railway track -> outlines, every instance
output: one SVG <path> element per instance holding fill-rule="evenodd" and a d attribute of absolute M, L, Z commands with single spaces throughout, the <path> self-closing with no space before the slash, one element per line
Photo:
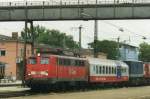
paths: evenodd
<path fill-rule="evenodd" d="M 24 91 L 16 92 L 4 92 L 0 93 L 0 99 L 13 97 L 17 97 L 26 96 L 35 95 L 37 93 L 31 92 L 29 89 L 28 91 Z"/>
<path fill-rule="evenodd" d="M 96 90 L 102 90 L 117 89 L 121 88 L 123 87 L 114 86 L 116 87 L 112 86 L 106 86 L 108 87 L 104 86 L 94 86 L 92 87 L 77 88 L 73 88 L 65 89 L 61 88 L 57 89 L 53 90 L 55 89 L 47 91 L 45 90 L 35 90 L 37 91 L 33 90 L 35 91 L 31 90 L 19 91 L 10 92 L 8 91 L 9 92 L 4 92 L 0 93 L 0 99 L 6 98 L 19 97 L 31 96 L 36 95 L 43 94 L 41 95 L 47 94 L 51 94 L 56 93 L 54 94 L 59 93 L 57 94 L 62 93 L 69 93 L 80 92 L 84 92 Z"/>

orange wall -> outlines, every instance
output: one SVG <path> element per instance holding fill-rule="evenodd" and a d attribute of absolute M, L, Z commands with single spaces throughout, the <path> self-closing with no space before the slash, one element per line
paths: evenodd
<path fill-rule="evenodd" d="M 0 49 L 4 49 L 6 51 L 6 55 L 4 56 L 0 56 L 0 61 L 6 63 L 7 63 L 5 73 L 6 76 L 10 76 L 11 74 L 12 71 L 12 76 L 15 77 L 16 77 L 17 74 L 16 73 L 17 66 L 16 63 L 16 58 L 19 57 L 21 58 L 22 57 L 21 54 L 21 49 L 24 49 L 23 43 L 19 43 L 15 41 L 11 41 L 13 42 L 0 42 Z M 31 56 L 31 45 L 29 44 L 27 44 L 27 49 L 26 54 L 27 52 L 27 57 Z"/>

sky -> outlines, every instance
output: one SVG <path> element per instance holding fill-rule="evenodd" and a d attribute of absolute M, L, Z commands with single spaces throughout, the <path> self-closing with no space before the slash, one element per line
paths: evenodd
<path fill-rule="evenodd" d="M 141 43 L 144 42 L 146 42 L 150 44 L 150 20 L 146 19 L 144 20 L 99 20 L 98 23 L 98 39 L 101 40 L 107 39 L 108 40 L 116 40 L 117 37 L 120 37 L 120 42 L 126 41 L 126 43 L 137 46 Z M 94 37 L 94 21 L 34 21 L 34 25 L 39 25 L 44 26 L 49 29 L 57 29 L 61 31 L 61 32 L 65 32 L 68 35 L 72 35 L 75 41 L 78 41 L 79 35 L 79 33 L 77 27 L 79 27 L 81 25 L 83 26 L 82 33 L 82 47 L 86 48 L 88 47 L 87 45 L 88 43 L 93 41 Z M 20 34 L 21 31 L 24 27 L 24 22 L 0 22 L 0 34 L 11 36 L 12 31 L 13 32 L 17 32 Z M 0 2 L 7 1 L 14 1 L 12 0 L 0 0 Z M 143 36 L 147 37 L 147 40 L 143 40 L 142 37 Z M 120 30 L 120 28 L 124 30 L 122 33 Z M 21 0 L 19 1 L 23 1 L 25 0 Z M 35 0 L 31 0 L 33 1 Z M 20 0 L 17 0 L 18 1 Z"/>

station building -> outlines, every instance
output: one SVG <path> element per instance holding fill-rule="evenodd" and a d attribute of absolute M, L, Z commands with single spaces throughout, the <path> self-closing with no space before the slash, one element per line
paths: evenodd
<path fill-rule="evenodd" d="M 121 44 L 120 49 L 120 60 L 127 61 L 131 60 L 136 61 L 140 60 L 139 59 L 139 48 L 135 46 L 127 44 Z"/>
<path fill-rule="evenodd" d="M 22 67 L 23 69 L 22 63 L 23 59 L 24 47 L 24 43 L 23 41 L 18 39 L 18 33 L 14 32 L 13 34 L 12 32 L 12 37 L 8 36 L 0 35 L 0 61 L 4 63 L 6 63 L 5 70 L 5 77 L 10 77 L 10 76 L 14 78 L 12 79 L 21 79 L 21 76 L 23 72 L 23 71 Z M 29 43 L 27 43 L 27 47 L 26 54 L 27 57 L 31 56 L 31 44 Z"/>

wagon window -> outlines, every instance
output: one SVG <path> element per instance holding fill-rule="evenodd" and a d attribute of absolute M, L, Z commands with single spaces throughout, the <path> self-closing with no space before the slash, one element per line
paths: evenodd
<path fill-rule="evenodd" d="M 123 73 L 125 73 L 125 68 L 123 68 Z"/>
<path fill-rule="evenodd" d="M 85 62 L 84 61 L 80 61 L 80 66 L 84 66 L 85 64 Z"/>
<path fill-rule="evenodd" d="M 109 67 L 109 74 L 111 74 L 111 67 Z"/>
<path fill-rule="evenodd" d="M 31 58 L 28 60 L 28 64 L 36 64 L 37 62 L 36 58 Z"/>
<path fill-rule="evenodd" d="M 82 60 L 75 60 L 75 66 L 85 66 L 85 62 Z"/>
<path fill-rule="evenodd" d="M 126 68 L 123 69 L 124 73 L 126 73 Z"/>
<path fill-rule="evenodd" d="M 49 64 L 49 58 L 41 58 L 40 63 L 43 64 Z"/>
<path fill-rule="evenodd" d="M 63 65 L 63 61 L 60 57 L 58 60 L 58 65 Z"/>
<path fill-rule="evenodd" d="M 106 65 L 106 74 L 108 74 L 108 67 Z"/>
<path fill-rule="evenodd" d="M 105 66 L 103 66 L 103 72 L 101 73 L 105 74 Z"/>
<path fill-rule="evenodd" d="M 117 68 L 115 66 L 114 72 L 115 70 L 115 75 L 117 72 Z"/>
<path fill-rule="evenodd" d="M 112 67 L 111 75 L 112 74 L 114 74 L 114 68 Z"/>
<path fill-rule="evenodd" d="M 71 60 L 69 59 L 64 59 L 64 65 L 68 66 L 71 65 Z"/>
<path fill-rule="evenodd" d="M 96 68 L 97 67 L 93 66 L 93 70 L 95 73 Z"/>
<path fill-rule="evenodd" d="M 114 66 L 113 70 L 113 74 L 116 74 L 116 68 Z"/>
<path fill-rule="evenodd" d="M 99 70 L 98 71 L 98 66 L 96 66 L 96 74 L 98 74 Z"/>
<path fill-rule="evenodd" d="M 99 66 L 99 74 L 101 74 L 101 66 Z"/>

